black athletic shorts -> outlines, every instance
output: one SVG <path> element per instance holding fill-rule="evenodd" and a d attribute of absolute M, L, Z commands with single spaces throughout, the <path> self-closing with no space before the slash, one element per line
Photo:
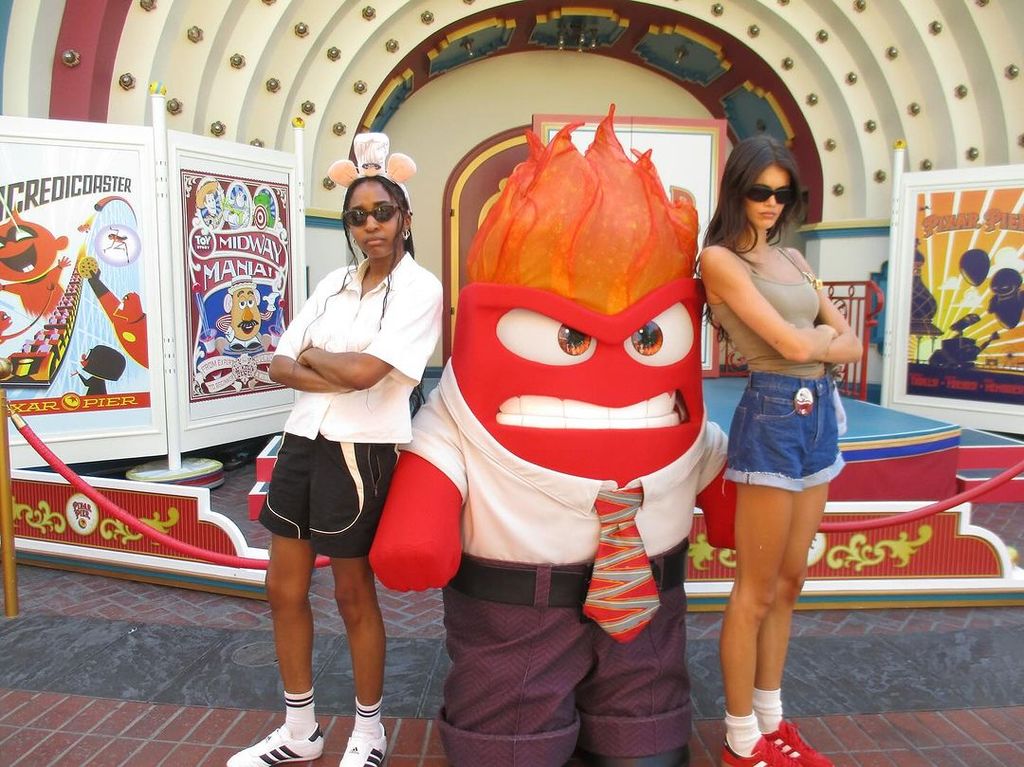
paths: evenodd
<path fill-rule="evenodd" d="M 310 540 L 316 553 L 338 558 L 354 558 L 368 555 L 379 521 L 397 458 L 397 447 L 393 444 L 334 443 L 320 435 L 314 440 L 286 433 L 274 467 L 269 489 L 258 520 L 271 532 L 284 537 Z"/>

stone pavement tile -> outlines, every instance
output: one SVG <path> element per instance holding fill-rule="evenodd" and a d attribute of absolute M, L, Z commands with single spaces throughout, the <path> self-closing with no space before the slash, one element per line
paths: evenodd
<path fill-rule="evenodd" d="M 1008 767 L 1000 759 L 987 752 L 983 747 L 974 745 L 950 746 L 947 755 L 951 758 L 959 759 L 961 763 L 967 767 Z"/>
<path fill-rule="evenodd" d="M 128 761 L 123 764 L 129 765 L 145 765 L 148 767 L 158 767 L 164 763 L 167 757 L 177 744 L 164 741 L 145 741 L 137 751 L 133 753 Z M 172 767 L 173 763 L 167 766 Z M 183 763 L 180 767 L 184 767 Z"/>
<path fill-rule="evenodd" d="M 881 752 L 860 753 L 855 755 L 851 755 L 846 758 L 860 767 L 898 767 L 904 764 L 904 760 L 906 759 L 909 752 L 903 751 L 885 753 Z"/>
<path fill-rule="evenodd" d="M 914 712 L 893 712 L 885 715 L 886 720 L 908 741 L 919 747 L 926 747 L 939 745 L 941 741 L 923 721 Z"/>
<path fill-rule="evenodd" d="M 80 734 L 61 732 L 51 732 L 44 729 L 31 729 L 24 730 L 35 737 L 36 743 L 34 747 L 26 748 L 24 739 L 22 743 L 20 755 L 16 750 L 5 747 L 4 752 L 7 760 L 6 752 L 10 750 L 14 761 L 6 762 L 13 767 L 34 767 L 51 764 L 58 763 L 58 759 L 80 739 Z"/>
<path fill-rule="evenodd" d="M 194 730 L 190 733 L 189 740 L 195 743 L 203 743 L 213 746 L 219 744 L 224 739 L 225 735 L 243 716 L 243 712 L 232 709 L 217 708 L 208 710 L 206 715 L 196 726 Z"/>
<path fill-rule="evenodd" d="M 189 740 L 189 736 L 199 723 L 208 713 L 208 709 L 192 707 L 180 708 L 176 711 L 174 706 L 166 707 L 154 707 L 162 710 L 171 709 L 161 720 L 157 720 L 151 734 L 147 736 L 142 734 L 139 727 L 134 728 L 133 736 L 145 737 L 167 741 L 178 742 Z"/>
<path fill-rule="evenodd" d="M 859 751 L 878 750 L 872 738 L 859 727 L 855 717 L 842 715 L 821 716 L 822 723 L 826 726 L 838 743 L 838 751 Z"/>
<path fill-rule="evenodd" d="M 384 685 L 385 707 L 390 714 L 403 717 L 428 716 L 440 707 L 440 697 L 431 697 L 431 691 L 438 687 L 431 684 L 438 665 L 438 657 L 444 650 L 440 639 L 388 638 Z M 321 710 L 340 713 L 354 712 L 354 684 L 346 637 L 339 637 L 339 650 L 328 666 L 317 675 L 314 683 L 317 691 L 317 707 Z"/>
<path fill-rule="evenodd" d="M 110 714 L 98 724 L 92 731 L 96 734 L 115 736 L 120 735 L 151 708 L 151 704 L 134 701 L 117 702 Z"/>
<path fill-rule="evenodd" d="M 200 762 L 195 763 L 195 767 L 225 767 L 227 760 L 236 753 L 238 749 L 220 746 L 218 747 L 213 747 Z M 289 763 L 289 767 L 299 767 L 300 763 Z"/>
<path fill-rule="evenodd" d="M 267 735 L 283 721 L 284 717 L 283 709 L 284 705 L 282 698 L 281 712 L 257 711 L 247 711 L 239 712 L 240 716 L 236 721 L 224 734 L 220 744 L 234 750 L 240 750 L 249 746 Z"/>
<path fill-rule="evenodd" d="M 931 731 L 943 746 L 953 746 L 967 744 L 970 740 L 966 733 L 951 722 L 940 712 L 931 711 L 924 711 L 917 714 L 919 719 L 927 729 Z"/>
<path fill-rule="evenodd" d="M 1024 743 L 1024 715 L 1020 715 L 1020 710 L 1011 708 L 979 708 L 972 712 L 984 721 L 986 725 L 1002 734 L 1010 741 L 1016 743 Z M 1016 711 L 1018 715 L 1014 716 L 1007 713 Z"/>
<path fill-rule="evenodd" d="M 193 765 L 197 765 L 204 761 L 206 756 L 211 749 L 208 745 L 204 745 L 189 743 L 183 743 L 176 746 L 172 746 L 161 765 L 168 767 L 184 767 Z"/>
<path fill-rule="evenodd" d="M 979 744 L 1000 744 L 1008 742 L 1008 738 L 1003 734 L 994 730 L 981 718 L 971 710 L 964 709 L 958 710 L 945 710 L 944 717 L 969 736 L 975 742 Z"/>
<path fill-rule="evenodd" d="M 862 715 L 856 717 L 857 724 L 874 743 L 878 749 L 885 751 L 907 748 L 910 744 L 898 729 L 893 726 L 887 719 L 885 715 Z"/>
<path fill-rule="evenodd" d="M 83 703 L 80 699 L 73 697 L 64 697 L 31 722 L 31 726 L 36 729 L 49 730 L 63 729 L 76 714 L 80 712 Z"/>
<path fill-rule="evenodd" d="M 69 699 L 73 700 L 78 707 L 76 714 L 60 728 L 72 732 L 87 733 L 102 721 L 109 713 L 109 708 L 98 701 L 85 699 L 69 695 Z"/>
<path fill-rule="evenodd" d="M 419 758 L 425 753 L 428 743 L 428 736 L 433 722 L 428 719 L 401 719 L 396 725 L 392 725 L 389 735 L 389 756 L 398 757 Z"/>
<path fill-rule="evenodd" d="M 1024 765 L 1024 747 L 1016 744 L 993 744 L 986 746 L 986 750 L 995 757 L 1001 760 L 1002 764 L 1015 766 Z"/>
<path fill-rule="evenodd" d="M 169 720 L 178 714 L 180 710 L 178 706 L 156 704 L 149 704 L 144 712 L 129 725 L 124 728 L 120 734 L 121 737 L 149 740 L 157 738 Z"/>
<path fill-rule="evenodd" d="M 248 709 L 283 710 L 283 695 L 271 633 L 267 631 L 234 630 L 222 630 L 217 631 L 217 640 L 200 658 L 186 667 L 154 693 L 153 699 L 163 702 L 184 705 Z M 333 663 L 343 637 L 335 634 L 317 633 L 314 638 L 313 653 L 314 674 L 321 674 Z M 168 639 L 172 640 L 178 631 L 165 628 Z M 322 703 L 318 694 L 317 705 Z"/>
<path fill-rule="evenodd" d="M 831 754 L 844 750 L 843 745 L 823 720 L 816 717 L 804 717 L 793 720 L 805 741 L 822 753 Z"/>
<path fill-rule="evenodd" d="M 85 734 L 67 751 L 61 757 L 60 764 L 77 765 L 85 764 L 108 745 L 110 741 L 108 737 L 90 734 Z"/>
<path fill-rule="evenodd" d="M 4 719 L 4 723 L 18 725 L 29 725 L 34 721 L 45 714 L 51 708 L 59 704 L 67 697 L 62 694 L 41 692 L 34 695 Z"/>
<path fill-rule="evenodd" d="M 109 741 L 106 747 L 100 750 L 89 760 L 83 763 L 83 767 L 119 767 L 123 764 L 132 764 L 129 758 L 145 743 L 139 740 L 118 738 Z M 143 762 L 136 762 L 140 767 Z"/>

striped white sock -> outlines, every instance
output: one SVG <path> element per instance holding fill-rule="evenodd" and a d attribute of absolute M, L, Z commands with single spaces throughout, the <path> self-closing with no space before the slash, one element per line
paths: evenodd
<path fill-rule="evenodd" d="M 295 694 L 285 691 L 286 715 L 285 723 L 293 738 L 300 739 L 310 736 L 317 728 L 317 723 L 315 717 L 315 711 L 313 689 L 310 689 L 307 693 Z"/>
<path fill-rule="evenodd" d="M 380 737 L 381 733 L 381 722 L 382 698 L 374 704 L 370 706 L 365 706 L 356 699 L 356 711 L 353 735 L 360 734 L 374 738 Z"/>

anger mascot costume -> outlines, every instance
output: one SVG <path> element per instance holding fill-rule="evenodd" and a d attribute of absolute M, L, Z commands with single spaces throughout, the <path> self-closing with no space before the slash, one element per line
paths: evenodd
<path fill-rule="evenodd" d="M 730 504 L 720 476 L 725 461 L 725 436 L 705 419 L 697 338 L 704 294 L 692 275 L 698 225 L 692 204 L 669 202 L 647 152 L 631 162 L 613 134 L 611 112 L 583 157 L 572 144 L 568 125 L 545 147 L 529 132 L 530 158 L 517 167 L 475 238 L 467 260 L 471 283 L 460 292 L 453 352 L 438 386 L 414 421 L 414 437 L 400 457 L 370 560 L 382 584 L 399 591 L 442 587 L 450 666 L 439 727 L 448 758 L 457 767 L 562 767 L 577 747 L 589 765 L 687 765 L 691 718 L 689 679 L 685 665 L 686 551 L 694 504 Z"/>

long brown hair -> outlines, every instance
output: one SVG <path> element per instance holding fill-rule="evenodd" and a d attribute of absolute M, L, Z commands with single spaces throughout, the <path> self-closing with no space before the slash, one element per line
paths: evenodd
<path fill-rule="evenodd" d="M 740 255 L 750 251 L 756 243 L 756 232 L 745 213 L 745 195 L 766 168 L 775 165 L 788 173 L 791 187 L 795 190 L 795 201 L 784 206 L 781 215 L 767 233 L 769 243 L 776 243 L 788 223 L 801 218 L 803 211 L 803 191 L 795 158 L 786 146 L 767 134 L 760 134 L 741 140 L 729 155 L 723 175 L 717 206 L 704 237 L 704 246 L 721 245 Z M 751 247 L 740 248 L 748 240 L 752 241 Z"/>

